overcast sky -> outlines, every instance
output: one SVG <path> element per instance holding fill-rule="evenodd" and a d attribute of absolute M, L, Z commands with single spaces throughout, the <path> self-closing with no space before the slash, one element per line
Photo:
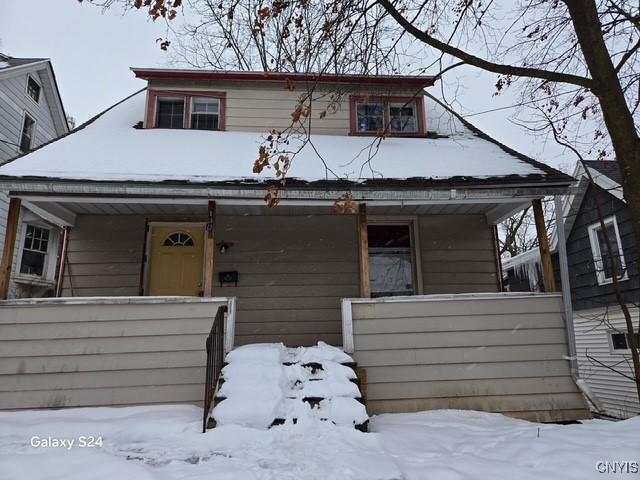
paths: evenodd
<path fill-rule="evenodd" d="M 133 92 L 145 86 L 143 81 L 135 79 L 128 67 L 146 67 L 169 66 L 169 55 L 161 50 L 154 40 L 166 34 L 166 27 L 160 22 L 155 23 L 147 20 L 143 14 L 134 12 L 124 15 L 118 9 L 103 13 L 101 9 L 88 4 L 81 4 L 76 0 L 0 0 L 0 52 L 16 57 L 51 57 L 66 111 L 80 123 Z M 491 113 L 468 116 L 470 121 L 486 132 L 515 149 L 553 166 L 573 164 L 574 158 L 551 141 L 545 143 L 542 139 L 533 137 L 507 119 L 515 110 L 507 109 Z M 472 114 L 515 104 L 514 95 L 493 97 L 495 76 L 469 69 L 450 76 L 447 83 L 458 87 L 457 92 L 463 114 Z M 440 88 L 433 92 L 440 97 Z"/>

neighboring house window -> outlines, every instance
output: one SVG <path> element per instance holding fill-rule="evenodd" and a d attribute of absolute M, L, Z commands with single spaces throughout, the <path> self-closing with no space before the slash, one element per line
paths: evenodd
<path fill-rule="evenodd" d="M 180 129 L 184 128 L 184 99 L 180 98 L 176 99 L 158 98 L 157 108 L 156 127 L 161 128 Z"/>
<path fill-rule="evenodd" d="M 28 224 L 27 223 L 25 231 L 25 236 L 20 267 L 20 273 L 40 276 L 44 276 L 44 271 L 47 258 L 50 236 L 50 229 Z"/>
<path fill-rule="evenodd" d="M 23 123 L 20 141 L 20 150 L 25 152 L 31 149 L 33 144 L 33 140 L 35 131 L 35 120 L 25 113 Z"/>
<path fill-rule="evenodd" d="M 37 104 L 39 101 L 41 89 L 40 85 L 33 79 L 34 78 L 30 76 L 28 77 L 27 86 L 27 93 Z"/>
<path fill-rule="evenodd" d="M 220 123 L 220 101 L 218 98 L 208 97 L 194 97 L 192 100 L 191 117 L 190 128 L 204 130 L 218 130 Z"/>
<path fill-rule="evenodd" d="M 618 280 L 627 280 L 628 278 L 621 241 L 617 224 L 616 217 L 612 216 L 604 220 L 605 230 L 602 229 L 600 222 L 592 224 L 588 229 L 594 263 L 598 284 L 602 285 L 612 283 L 613 279 L 614 271 Z M 610 254 L 607 245 L 607 237 L 612 247 L 612 254 Z"/>
<path fill-rule="evenodd" d="M 387 98 L 383 97 L 369 98 L 352 98 L 352 134 L 374 134 L 386 130 L 386 134 L 398 136 L 416 136 L 424 133 L 423 123 L 420 119 L 423 111 L 423 103 L 422 98 L 418 99 L 391 97 Z"/>
<path fill-rule="evenodd" d="M 371 291 L 371 297 L 411 295 L 415 294 L 411 226 L 407 224 L 387 225 L 374 225 L 367 226 L 368 235 Z"/>
<path fill-rule="evenodd" d="M 627 351 L 630 349 L 629 344 L 629 335 L 625 333 L 614 332 L 610 332 L 611 348 L 612 351 Z M 635 333 L 636 339 L 636 345 L 640 345 L 640 333 Z"/>

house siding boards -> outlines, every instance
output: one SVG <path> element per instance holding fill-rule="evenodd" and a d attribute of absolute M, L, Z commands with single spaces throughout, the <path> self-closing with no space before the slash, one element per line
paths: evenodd
<path fill-rule="evenodd" d="M 321 340 L 333 344 L 341 344 L 340 303 L 342 298 L 359 296 L 359 268 L 357 218 L 353 215 L 219 215 L 216 219 L 215 241 L 232 245 L 225 254 L 216 252 L 214 294 L 237 298 L 236 344 L 282 341 L 291 345 L 309 345 Z M 138 295 L 143 254 L 145 217 L 141 215 L 79 215 L 69 235 L 68 258 L 63 284 L 62 296 L 87 296 Z M 436 215 L 418 217 L 421 266 L 425 293 L 455 293 L 497 290 L 494 251 L 490 229 L 482 215 Z M 238 286 L 218 283 L 218 272 L 237 271 L 239 275 Z"/>
<path fill-rule="evenodd" d="M 640 299 L 640 274 L 638 266 L 638 251 L 636 247 L 631 216 L 625 204 L 598 186 L 590 185 L 586 192 L 581 206 L 576 216 L 574 224 L 567 241 L 567 252 L 573 307 L 576 311 L 596 308 L 616 304 L 613 285 L 598 285 L 588 231 L 589 226 L 599 221 L 595 204 L 596 192 L 605 218 L 612 215 L 616 216 L 624 257 L 629 279 L 619 283 L 627 303 L 638 303 Z"/>
<path fill-rule="evenodd" d="M 586 381 L 601 403 L 607 414 L 620 418 L 626 418 L 640 414 L 640 407 L 634 382 L 618 373 L 614 372 L 598 363 L 602 362 L 606 365 L 615 365 L 615 369 L 628 376 L 633 376 L 630 354 L 613 353 L 610 349 L 609 340 L 609 332 L 615 329 L 620 332 L 626 332 L 626 327 L 624 317 L 619 307 L 613 306 L 605 310 L 601 309 L 578 311 L 574 316 L 574 323 L 576 334 L 576 350 L 580 375 Z M 632 318 L 637 319 L 640 313 L 637 307 L 630 307 Z M 630 360 L 624 362 L 625 357 Z"/>
<path fill-rule="evenodd" d="M 0 409 L 48 408 L 107 405 L 118 406 L 153 403 L 200 403 L 203 397 L 206 359 L 204 340 L 210 329 L 218 307 L 227 303 L 222 299 L 188 302 L 168 299 L 161 302 L 137 302 L 107 303 L 91 302 L 21 305 L 4 303 L 0 323 Z"/>
<path fill-rule="evenodd" d="M 212 81 L 184 81 L 150 80 L 149 85 L 150 90 L 203 91 L 219 91 L 225 93 L 225 128 L 229 131 L 254 132 L 264 132 L 274 129 L 283 130 L 291 125 L 292 114 L 300 97 L 306 90 L 302 87 L 291 90 L 287 89 L 283 83 L 265 84 L 256 89 L 255 83 Z M 320 118 L 320 113 L 328 109 L 331 101 L 330 86 L 318 86 L 313 96 L 311 120 L 314 134 L 337 135 L 348 135 L 350 131 L 350 112 L 349 97 L 353 94 L 407 96 L 422 95 L 422 90 L 417 91 L 404 88 L 367 86 L 366 88 L 355 86 L 338 86 L 338 92 L 344 92 L 343 98 L 327 114 L 324 118 Z"/>
<path fill-rule="evenodd" d="M 567 348 L 560 295 L 523 298 L 486 298 L 476 297 L 423 301 L 419 299 L 394 302 L 353 303 L 354 360 L 367 372 L 367 405 L 369 413 L 399 412 L 443 408 L 473 409 L 498 412 L 535 421 L 553 421 L 583 418 L 588 415 L 584 401 L 571 377 L 567 360 Z"/>

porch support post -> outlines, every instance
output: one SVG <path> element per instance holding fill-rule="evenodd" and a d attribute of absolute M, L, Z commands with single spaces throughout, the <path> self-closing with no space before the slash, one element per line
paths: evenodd
<path fill-rule="evenodd" d="M 542 267 L 545 292 L 552 293 L 557 291 L 550 251 L 542 204 L 541 199 L 534 199 L 532 204 L 536 228 Z"/>
<path fill-rule="evenodd" d="M 205 248 L 205 259 L 204 278 L 203 297 L 213 297 L 214 271 L 215 247 L 215 230 L 216 202 L 214 201 L 208 201 L 208 220 L 206 225 Z"/>
<path fill-rule="evenodd" d="M 561 287 L 563 298 L 565 317 L 565 322 L 568 340 L 568 348 L 570 359 L 570 367 L 573 375 L 577 378 L 579 375 L 576 353 L 575 333 L 573 319 L 572 303 L 570 281 L 568 267 L 568 260 L 566 246 L 563 206 L 560 196 L 554 196 L 555 206 L 556 233 L 559 258 L 559 265 L 561 280 Z"/>
<path fill-rule="evenodd" d="M 62 237 L 59 252 L 59 262 L 55 280 L 55 297 L 61 297 L 67 260 L 67 254 L 69 235 L 69 227 L 65 226 L 63 229 Z"/>
<path fill-rule="evenodd" d="M 18 198 L 11 198 L 10 200 L 5 235 L 5 240 L 0 267 L 0 300 L 7 299 L 11 273 L 15 246 L 21 205 L 21 200 Z"/>
<path fill-rule="evenodd" d="M 360 203 L 358 210 L 359 249 L 360 269 L 360 289 L 361 297 L 370 299 L 371 295 L 370 275 L 369 264 L 367 218 L 367 207 L 365 203 Z"/>

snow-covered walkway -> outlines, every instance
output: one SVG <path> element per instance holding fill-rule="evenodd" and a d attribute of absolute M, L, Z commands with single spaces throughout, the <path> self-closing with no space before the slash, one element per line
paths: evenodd
<path fill-rule="evenodd" d="M 48 411 L 0 412 L 0 480 L 121 480 L 194 479 L 361 480 L 407 480 L 426 479 L 445 480 L 488 479 L 527 480 L 640 478 L 639 474 L 601 474 L 597 462 L 640 462 L 640 417 L 618 423 L 596 420 L 580 425 L 540 425 L 493 414 L 449 410 L 373 417 L 369 434 L 346 427 L 337 427 L 314 419 L 264 430 L 228 425 L 200 434 L 202 409 L 183 405 L 121 408 L 92 408 Z M 82 436 L 102 437 L 102 447 L 81 447 Z M 59 447 L 31 446 L 43 441 L 67 440 L 67 445 Z"/>

